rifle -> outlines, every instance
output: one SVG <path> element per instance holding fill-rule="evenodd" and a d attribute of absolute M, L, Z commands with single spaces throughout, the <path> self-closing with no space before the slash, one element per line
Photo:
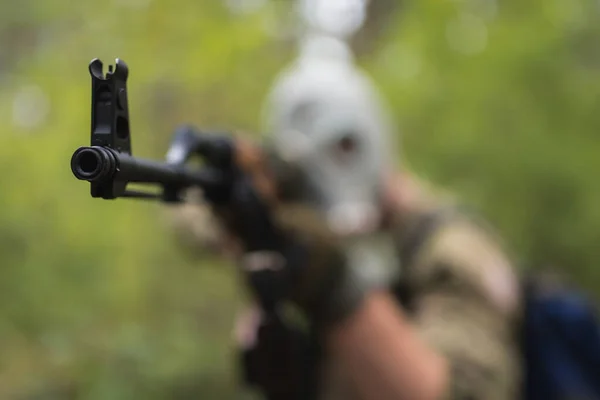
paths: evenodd
<path fill-rule="evenodd" d="M 91 141 L 90 146 L 81 147 L 75 151 L 71 159 L 71 170 L 77 179 L 90 182 L 92 197 L 106 199 L 129 198 L 152 199 L 170 203 L 182 202 L 182 190 L 196 185 L 212 195 L 215 200 L 223 200 L 231 179 L 230 166 L 234 151 L 230 142 L 222 141 L 216 147 L 214 140 L 208 140 L 191 126 L 184 126 L 175 131 L 166 163 L 139 158 L 132 156 L 130 123 L 127 91 L 128 65 L 122 60 L 116 59 L 114 72 L 112 64 L 108 68 L 108 72 L 103 76 L 103 62 L 96 58 L 89 63 L 89 70 L 92 80 Z M 183 165 L 192 154 L 207 157 L 215 168 L 193 170 Z M 129 183 L 158 186 L 162 190 L 160 194 L 127 189 Z"/>
<path fill-rule="evenodd" d="M 178 203 L 184 201 L 182 194 L 185 189 L 195 186 L 201 188 L 208 203 L 222 218 L 224 225 L 240 239 L 246 252 L 281 249 L 283 238 L 281 231 L 274 225 L 264 193 L 255 183 L 249 163 L 244 160 L 242 142 L 224 134 L 211 134 L 199 131 L 190 126 L 183 126 L 175 131 L 165 162 L 137 158 L 132 155 L 126 84 L 129 70 L 125 62 L 117 58 L 115 69 L 109 66 L 107 74 L 103 76 L 103 63 L 96 58 L 88 65 L 92 81 L 91 145 L 78 148 L 71 157 L 71 170 L 77 179 L 90 182 L 92 197 L 105 199 L 132 198 L 158 200 L 167 203 Z M 265 310 L 273 310 L 282 290 L 255 277 L 260 274 L 253 274 L 251 279 L 257 279 L 262 295 L 261 304 Z M 131 183 L 159 186 L 160 194 L 131 190 L 126 187 Z M 206 165 L 192 169 L 184 163 L 193 155 L 202 156 Z"/>
<path fill-rule="evenodd" d="M 103 76 L 103 63 L 96 58 L 88 65 L 92 81 L 91 140 L 90 146 L 80 147 L 71 156 L 71 170 L 76 178 L 90 183 L 92 197 L 104 199 L 131 198 L 156 200 L 168 203 L 183 202 L 182 194 L 185 189 L 195 186 L 201 188 L 210 204 L 227 212 L 226 223 L 244 243 L 246 251 L 282 249 L 282 234 L 274 225 L 264 199 L 266 191 L 258 189 L 248 174 L 253 167 L 240 156 L 242 146 L 231 137 L 202 133 L 190 126 L 183 126 L 175 131 L 165 163 L 132 156 L 130 122 L 128 109 L 127 82 L 129 70 L 124 60 L 116 59 L 115 68 L 110 65 L 107 73 Z M 260 387 L 267 393 L 270 399 L 285 398 L 303 398 L 304 392 L 315 388 L 311 366 L 317 356 L 313 353 L 318 350 L 302 335 L 286 326 L 277 310 L 277 305 L 284 292 L 290 271 L 285 270 L 280 272 L 260 271 L 248 274 L 248 278 L 257 290 L 259 303 L 267 316 L 259 334 L 264 347 L 244 351 L 241 359 L 247 383 Z M 127 189 L 129 183 L 159 186 L 160 194 Z M 183 165 L 193 155 L 201 156 L 206 162 L 204 167 L 192 169 Z M 281 278 L 265 280 L 263 274 L 275 274 Z M 283 358 L 286 368 L 276 365 Z"/>

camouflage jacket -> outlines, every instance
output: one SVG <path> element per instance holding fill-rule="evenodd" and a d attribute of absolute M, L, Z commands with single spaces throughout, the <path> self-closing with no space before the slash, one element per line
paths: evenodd
<path fill-rule="evenodd" d="M 466 213 L 446 210 L 457 210 L 433 201 L 415 208 L 389 225 L 398 255 L 400 276 L 392 288 L 413 324 L 427 342 L 445 356 L 451 366 L 451 388 L 447 398 L 452 399 L 502 400 L 519 398 L 521 365 L 517 332 L 521 310 L 518 276 L 510 258 L 493 232 L 484 225 Z M 172 220 L 187 242 L 195 242 L 194 247 L 217 247 L 221 233 L 207 209 L 195 206 L 187 206 L 180 209 Z M 324 360 L 323 399 L 352 399 L 352 384 L 337 376 L 337 369 Z M 279 167 L 274 169 L 287 176 L 278 177 L 278 182 L 290 182 L 289 188 L 284 187 L 285 197 L 296 197 L 300 182 L 292 171 Z M 431 224 L 432 216 L 438 223 Z"/>
<path fill-rule="evenodd" d="M 521 367 L 517 329 L 520 317 L 520 296 L 518 276 L 509 258 L 492 231 L 466 213 L 434 206 L 407 216 L 392 228 L 402 270 L 399 280 L 393 286 L 393 291 L 417 330 L 428 343 L 447 358 L 451 369 L 451 386 L 447 395 L 448 399 L 506 400 L 519 398 Z M 352 384 L 339 377 L 334 366 L 328 366 L 323 379 L 324 388 L 323 399 L 354 399 Z"/>

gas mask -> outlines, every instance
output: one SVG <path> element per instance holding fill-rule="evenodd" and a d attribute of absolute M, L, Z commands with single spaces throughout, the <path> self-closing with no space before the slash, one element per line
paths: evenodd
<path fill-rule="evenodd" d="M 271 135 L 270 139 L 277 153 L 286 161 L 294 164 L 305 176 L 307 184 L 303 197 L 318 207 L 333 230 L 342 235 L 366 234 L 375 230 L 381 220 L 380 199 L 380 186 L 384 174 L 391 164 L 391 156 L 395 150 L 390 135 L 392 128 L 382 105 L 370 81 L 348 59 L 350 53 L 344 52 L 345 44 L 329 38 L 320 43 L 313 42 L 307 45 L 312 49 L 289 70 L 282 75 L 271 94 L 267 108 L 267 130 Z"/>

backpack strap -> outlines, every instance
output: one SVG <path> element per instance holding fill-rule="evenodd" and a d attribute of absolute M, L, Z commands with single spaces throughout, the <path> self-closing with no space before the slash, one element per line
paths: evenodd
<path fill-rule="evenodd" d="M 564 278 L 549 273 L 540 272 L 527 275 L 523 282 L 524 304 L 524 317 L 520 329 L 521 349 L 524 367 L 523 392 L 525 400 L 548 400 L 568 398 L 595 399 L 600 397 L 600 382 L 597 377 L 600 370 L 600 316 L 592 297 L 579 288 L 569 285 Z"/>

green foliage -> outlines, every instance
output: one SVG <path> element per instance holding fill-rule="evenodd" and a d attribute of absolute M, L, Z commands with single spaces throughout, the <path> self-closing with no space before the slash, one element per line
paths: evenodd
<path fill-rule="evenodd" d="M 163 223 L 161 206 L 123 201 L 107 202 L 90 199 L 86 185 L 73 179 L 68 166 L 72 151 L 88 141 L 90 96 L 87 63 L 96 56 L 107 62 L 121 56 L 131 68 L 129 84 L 134 153 L 149 158 L 162 158 L 172 129 L 182 121 L 212 127 L 259 131 L 261 103 L 273 77 L 293 54 L 288 44 L 272 40 L 266 28 L 285 14 L 285 7 L 276 1 L 260 12 L 235 18 L 216 1 L 115 1 L 110 3 L 22 0 L 3 4 L 0 19 L 0 162 L 2 193 L 0 200 L 0 398 L 162 399 L 167 398 L 234 398 L 234 362 L 229 339 L 233 316 L 244 295 L 229 268 L 214 259 L 196 260 L 183 255 Z M 520 257 L 530 263 L 550 263 L 568 270 L 591 289 L 598 289 L 600 273 L 594 266 L 600 252 L 595 245 L 600 234 L 600 187 L 595 181 L 600 143 L 595 136 L 600 125 L 600 49 L 600 9 L 595 1 L 503 0 L 496 13 L 487 0 L 442 2 L 429 0 L 405 3 L 390 22 L 382 42 L 362 59 L 390 101 L 403 134 L 402 157 L 414 170 L 462 196 L 496 224 Z M 15 124 L 15 101 L 30 87 L 39 88 L 50 108 L 42 124 L 34 125 L 34 117 L 46 103 L 34 103 L 28 123 Z"/>
<path fill-rule="evenodd" d="M 599 167 L 597 132 L 600 122 L 598 113 L 600 52 L 594 43 L 600 37 L 598 4 L 589 1 L 577 0 L 568 2 L 550 1 L 503 1 L 493 19 L 483 4 L 493 3 L 481 1 L 459 1 L 442 6 L 437 2 L 415 2 L 406 10 L 403 18 L 389 34 L 392 42 L 373 63 L 375 73 L 392 102 L 404 132 L 405 154 L 417 171 L 424 173 L 437 182 L 456 191 L 483 211 L 502 231 L 527 264 L 548 264 L 574 272 L 577 279 L 592 285 L 598 274 L 594 265 L 600 255 L 594 244 L 598 238 L 599 214 L 595 206 L 600 199 L 594 171 Z M 484 33 L 486 45 L 483 51 L 465 54 L 452 49 L 453 42 L 459 40 L 466 48 Z M 402 73 L 403 67 L 412 74 Z"/>

